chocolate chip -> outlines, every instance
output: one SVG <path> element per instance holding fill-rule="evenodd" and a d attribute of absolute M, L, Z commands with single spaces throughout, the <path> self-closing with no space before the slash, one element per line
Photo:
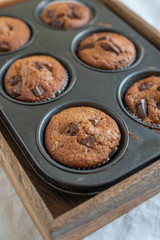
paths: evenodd
<path fill-rule="evenodd" d="M 21 93 L 22 83 L 23 82 L 19 81 L 15 88 L 13 90 L 13 97 L 17 97 L 20 96 Z"/>
<path fill-rule="evenodd" d="M 43 65 L 42 67 L 41 63 L 37 62 L 34 62 L 36 69 L 40 70 L 43 69 Z"/>
<path fill-rule="evenodd" d="M 160 86 L 158 86 L 157 89 L 157 91 L 160 91 Z"/>
<path fill-rule="evenodd" d="M 115 52 L 118 56 L 120 54 L 120 50 L 114 45 L 112 44 L 104 43 L 100 45 L 103 49 L 108 51 Z"/>
<path fill-rule="evenodd" d="M 159 104 L 158 102 L 157 107 L 160 111 L 160 103 Z"/>
<path fill-rule="evenodd" d="M 73 9 L 72 12 L 67 14 L 68 17 L 72 19 L 75 19 L 73 18 L 77 19 L 81 19 L 82 17 L 82 15 L 75 9 Z"/>
<path fill-rule="evenodd" d="M 80 47 L 79 46 L 79 50 L 87 49 L 94 48 L 94 43 L 86 43 L 84 46 Z"/>
<path fill-rule="evenodd" d="M 55 12 L 54 10 L 49 10 L 48 12 L 47 10 L 46 17 L 51 18 L 52 18 Z"/>
<path fill-rule="evenodd" d="M 106 40 L 110 39 L 106 36 L 103 37 L 99 38 L 98 37 L 97 41 Z"/>
<path fill-rule="evenodd" d="M 79 12 L 75 9 L 73 11 L 74 18 L 79 19 L 83 18 L 82 17 L 81 13 Z"/>
<path fill-rule="evenodd" d="M 8 42 L 4 41 L 0 42 L 0 52 L 5 52 L 9 51 L 9 47 Z"/>
<path fill-rule="evenodd" d="M 13 76 L 9 81 L 10 85 L 13 86 L 17 85 L 18 83 L 18 82 L 22 81 L 22 76 L 20 75 L 21 76 L 17 75 L 15 76 Z"/>
<path fill-rule="evenodd" d="M 43 66 L 45 66 L 52 74 L 53 70 L 53 66 L 47 65 L 49 64 L 43 64 Z"/>
<path fill-rule="evenodd" d="M 71 136 L 77 135 L 76 134 L 78 131 L 78 126 L 74 123 L 70 123 L 65 129 L 64 133 Z"/>
<path fill-rule="evenodd" d="M 67 17 L 71 19 L 74 19 L 74 15 L 73 12 L 71 12 L 67 14 Z"/>
<path fill-rule="evenodd" d="M 148 115 L 148 109 L 147 104 L 145 99 L 141 99 L 137 104 L 137 111 L 139 118 L 143 121 Z"/>
<path fill-rule="evenodd" d="M 92 119 L 94 120 L 89 120 L 95 128 L 96 126 L 96 120 Z"/>
<path fill-rule="evenodd" d="M 15 78 L 14 79 L 18 81 L 22 81 L 22 76 L 21 75 L 17 75 L 13 77 Z"/>
<path fill-rule="evenodd" d="M 8 26 L 9 30 L 13 30 L 13 27 L 12 26 L 8 24 Z"/>
<path fill-rule="evenodd" d="M 92 148 L 95 142 L 96 142 L 93 136 L 89 135 L 91 136 L 88 136 L 84 138 L 83 137 L 80 141 L 80 143 L 90 148 Z"/>
<path fill-rule="evenodd" d="M 9 83 L 12 87 L 13 86 L 17 85 L 18 81 L 15 81 L 11 79 L 10 78 Z"/>
<path fill-rule="evenodd" d="M 52 27 L 60 29 L 63 28 L 64 22 L 64 20 L 62 19 L 55 19 L 53 20 L 49 23 L 53 26 Z"/>
<path fill-rule="evenodd" d="M 68 7 L 72 9 L 74 9 L 74 5 L 70 3 L 68 3 Z"/>
<path fill-rule="evenodd" d="M 34 89 L 33 87 L 33 92 L 36 97 L 38 97 L 42 95 L 44 95 L 42 94 L 46 91 L 45 90 L 42 85 L 40 85 L 36 86 Z"/>
<path fill-rule="evenodd" d="M 152 84 L 150 83 L 144 82 L 139 86 L 139 90 L 142 91 L 148 90 L 148 89 L 152 87 Z"/>

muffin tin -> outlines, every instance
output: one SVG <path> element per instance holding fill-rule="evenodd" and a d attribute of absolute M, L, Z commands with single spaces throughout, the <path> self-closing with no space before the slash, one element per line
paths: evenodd
<path fill-rule="evenodd" d="M 143 76 L 160 75 L 160 52 L 112 12 L 106 8 L 97 0 L 89 1 L 81 1 L 90 8 L 93 13 L 93 17 L 89 24 L 81 28 L 67 31 L 66 30 L 54 29 L 42 23 L 39 17 L 40 12 L 49 1 L 32 0 L 32 4 L 28 2 L 1 10 L 1 15 L 16 17 L 22 19 L 28 23 L 32 30 L 32 37 L 27 46 L 13 52 L 0 55 L 0 67 L 1 71 L 0 80 L 0 116 L 17 143 L 27 158 L 29 162 L 40 177 L 51 185 L 61 190 L 72 193 L 81 194 L 92 194 L 97 193 L 114 184 L 119 181 L 155 160 L 160 154 L 160 136 L 154 129 L 144 125 L 129 114 L 125 108 L 123 101 L 124 94 L 130 85 L 134 82 L 138 80 Z M 45 128 L 51 116 L 64 109 L 73 106 L 90 106 L 102 110 L 115 119 L 119 126 L 121 132 L 122 138 L 116 152 L 111 158 L 109 162 L 103 166 L 99 166 L 94 169 L 74 169 L 63 166 L 51 159 L 45 150 L 43 139 Z M 37 54 L 45 54 L 50 55 L 58 59 L 68 71 L 69 75 L 69 84 L 63 93 L 57 97 L 43 102 L 35 103 L 24 103 L 11 98 L 5 92 L 3 86 L 3 77 L 9 65 L 18 58 Z M 127 37 L 135 44 L 137 52 L 137 56 L 133 64 L 124 69 L 111 71 L 106 71 L 93 68 L 85 64 L 78 59 L 76 55 L 76 47 L 80 40 L 92 33 L 98 31 L 108 31 L 120 33 Z M 137 140 L 129 139 L 129 133 L 134 133 Z"/>

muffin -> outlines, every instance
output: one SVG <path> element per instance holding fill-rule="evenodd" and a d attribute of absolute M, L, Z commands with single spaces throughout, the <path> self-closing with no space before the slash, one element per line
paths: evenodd
<path fill-rule="evenodd" d="M 0 20 L 0 53 L 2 53 L 12 51 L 18 49 L 22 47 L 29 41 L 31 36 L 31 33 L 30 29 L 26 23 L 19 19 L 14 18 L 10 17 L 2 17 L 1 15 Z"/>
<path fill-rule="evenodd" d="M 123 36 L 119 34 L 111 32 L 99 32 L 91 35 L 81 41 L 78 47 L 77 52 L 78 57 L 84 62 L 89 65 L 96 68 L 107 70 L 116 70 L 124 68 L 128 66 L 135 60 L 136 54 L 136 50 L 134 45 L 130 40 Z"/>
<path fill-rule="evenodd" d="M 114 149 L 118 146 L 121 136 L 120 131 L 115 121 L 105 113 L 97 109 L 90 107 L 73 107 L 62 111 L 52 117 L 49 123 L 46 128 L 45 135 L 45 147 L 52 159 L 66 166 L 76 168 L 89 168 L 108 161 L 109 156 Z"/>
<path fill-rule="evenodd" d="M 151 76 L 146 78 L 145 78 L 133 84 L 127 91 L 124 99 L 126 108 L 138 118 L 145 122 L 146 123 L 151 125 L 154 124 L 160 124 L 160 76 Z"/>
<path fill-rule="evenodd" d="M 35 102 L 54 97 L 62 91 L 63 91 L 67 83 L 67 73 L 61 63 L 52 57 L 43 55 L 39 56 L 31 56 L 17 60 L 10 66 L 5 75 L 4 80 L 4 86 L 5 90 L 11 97 L 21 101 L 28 102 Z"/>
<path fill-rule="evenodd" d="M 67 1 L 61 1 L 59 2 L 54 2 L 50 4 L 42 11 L 41 18 L 42 21 L 51 26 L 54 28 L 61 29 L 72 29 L 81 27 L 87 24 L 89 21 L 91 17 L 91 14 L 89 8 L 82 4 L 78 2 Z"/>

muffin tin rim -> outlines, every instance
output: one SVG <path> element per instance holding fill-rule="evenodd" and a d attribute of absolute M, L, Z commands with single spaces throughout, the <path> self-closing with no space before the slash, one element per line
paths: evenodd
<path fill-rule="evenodd" d="M 14 14 L 0 14 L 0 17 L 8 17 L 18 19 L 24 22 L 29 28 L 31 35 L 31 36 L 28 42 L 20 48 L 16 49 L 12 51 L 4 52 L 5 53 L 0 52 L 0 57 L 3 56 L 1 57 L 16 53 L 19 51 L 23 50 L 28 47 L 34 42 L 36 38 L 39 33 L 39 29 L 32 23 L 32 21 L 25 17 L 21 16 L 17 16 Z"/>
<path fill-rule="evenodd" d="M 106 170 L 116 164 L 122 157 L 125 153 L 127 149 L 129 143 L 129 139 L 128 128 L 125 122 L 121 116 L 113 109 L 105 104 L 95 101 L 84 100 L 71 100 L 64 103 L 60 105 L 58 105 L 49 110 L 40 120 L 36 130 L 36 141 L 38 148 L 40 152 L 47 161 L 56 167 L 60 169 L 62 169 L 67 172 L 83 174 L 92 173 L 96 173 L 103 170 Z M 51 119 L 53 115 L 54 115 L 68 108 L 73 107 L 77 107 L 79 106 L 85 106 L 92 107 L 105 112 L 108 115 L 115 120 L 120 130 L 121 134 L 121 139 L 119 145 L 121 148 L 116 151 L 115 156 L 116 159 L 114 159 L 114 156 L 102 166 L 96 167 L 93 169 L 84 169 L 72 168 L 61 164 L 51 158 L 47 152 L 44 145 L 44 138 L 42 141 L 41 137 L 43 133 L 43 138 L 44 136 L 44 132 L 47 125 Z M 123 146 L 122 145 L 122 141 L 123 143 L 124 141 Z"/>
<path fill-rule="evenodd" d="M 43 51 L 39 50 L 33 50 L 35 51 L 30 51 L 27 53 L 23 53 L 19 55 L 17 55 L 11 58 L 4 63 L 0 70 L 1 75 L 0 76 L 0 92 L 5 98 L 14 103 L 24 105 L 33 106 L 45 104 L 55 101 L 59 99 L 68 93 L 73 87 L 76 81 L 76 71 L 74 67 L 70 62 L 67 57 L 62 56 L 61 54 L 57 54 L 56 52 L 44 50 Z M 50 56 L 54 58 L 62 64 L 69 76 L 69 78 L 68 83 L 66 87 L 59 96 L 53 98 L 48 100 L 46 99 L 43 100 L 38 102 L 26 102 L 17 100 L 8 95 L 5 90 L 3 85 L 4 77 L 9 67 L 16 61 L 22 58 L 28 57 L 31 56 L 35 56 L 38 55 Z"/>
<path fill-rule="evenodd" d="M 35 165 L 34 169 L 35 171 L 37 166 L 37 171 L 36 171 L 45 181 L 45 177 L 47 182 L 47 183 L 53 185 L 51 186 L 56 187 L 57 185 L 52 181 L 53 180 L 48 178 L 48 181 L 47 178 L 47 173 L 46 168 L 43 168 L 43 165 L 41 169 L 38 168 L 39 164 L 40 163 L 35 161 Z M 77 191 L 74 187 L 71 191 L 68 185 L 65 189 L 67 190 L 64 190 L 63 188 L 63 191 L 75 193 L 76 194 L 78 190 Z M 120 171 L 119 164 L 119 163 L 123 165 L 123 159 L 125 163 L 125 157 L 126 159 L 129 153 L 130 152 L 126 152 L 125 155 L 122 160 L 118 162 L 118 166 L 117 169 L 119 168 Z M 121 170 L 119 173 L 117 170 L 117 173 L 119 177 L 115 179 L 117 180 L 117 181 L 121 181 L 125 175 L 121 174 Z M 30 164 L 31 164 L 34 162 L 32 161 L 37 159 L 35 158 L 31 159 L 32 157 L 30 153 L 28 156 Z M 111 186 L 109 185 L 115 182 L 115 180 L 114 178 L 113 181 L 109 179 L 110 180 L 106 183 L 108 184 L 107 186 Z M 99 187 L 97 192 L 104 190 L 104 187 L 103 185 L 102 188 Z M 129 123 L 128 118 L 127 116 L 127 118 L 123 115 L 123 116 L 127 123 Z M 90 193 L 93 194 L 95 193 L 95 190 L 89 189 L 89 191 L 93 191 Z M 60 187 L 57 187 L 62 190 L 63 186 L 59 184 Z M 2 109 L 2 116 L 5 113 L 4 109 Z M 149 52 L 146 48 L 146 50 L 147 54 L 146 53 L 146 57 Z M 108 172 L 111 170 L 111 172 L 114 171 L 112 167 Z M 48 110 L 50 106 L 51 108 L 52 103 L 48 106 Z M 145 45 L 145 42 L 142 38 L 142 42 L 143 44 L 143 41 Z M 123 113 L 123 111 L 121 111 L 120 115 L 122 115 Z M 147 161 L 149 161 L 153 159 L 151 158 Z M 64 101 L 62 100 L 60 99 L 60 102 Z M 85 194 L 88 194 L 86 191 L 85 192 Z M 115 90 L 117 91 L 117 87 Z M 146 128 L 147 130 L 145 131 L 148 131 L 148 129 Z M 41 26 L 38 27 L 41 28 Z M 67 48 L 69 46 L 68 44 Z M 120 110 L 122 109 L 120 108 L 119 108 Z M 6 113 L 8 113 L 7 110 Z M 139 130 L 141 129 L 139 128 L 138 128 Z M 116 168 L 117 167 L 113 168 L 116 169 Z M 114 177 L 116 176 L 114 175 L 113 175 Z M 140 34 L 139 36 L 141 37 Z M 56 103 L 55 106 L 57 103 L 56 101 Z M 30 152 L 32 153 L 31 150 Z M 134 168 L 133 171 L 135 170 Z M 127 30 L 126 32 L 128 32 Z M 64 33 L 63 31 L 62 33 Z M 147 46 L 146 44 L 145 46 Z M 24 147 L 26 147 L 25 145 Z M 127 160 L 129 160 L 128 158 Z M 146 162 L 148 163 L 150 162 Z M 106 185 L 105 187 L 106 189 Z M 34 21 L 35 23 L 35 20 Z M 138 37 L 138 34 L 137 35 Z M 149 48 L 149 45 L 148 46 Z M 154 50 L 153 51 L 154 53 Z M 157 55 L 158 57 L 158 54 Z M 67 97 L 68 99 L 68 96 Z M 3 101 L 3 98 L 2 99 Z M 153 131 L 152 132 L 153 134 Z M 40 157 L 40 154 L 39 155 Z M 143 162 L 143 159 L 142 160 Z M 103 175 L 103 172 L 102 173 Z M 129 173 L 130 175 L 130 172 Z M 40 173 L 42 174 L 39 174 Z"/>
<path fill-rule="evenodd" d="M 43 0 L 37 4 L 34 10 L 34 15 L 37 22 L 42 26 L 47 28 L 51 30 L 54 30 L 68 32 L 84 29 L 86 27 L 88 27 L 94 23 L 95 23 L 96 19 L 97 19 L 99 14 L 95 6 L 93 5 L 96 5 L 92 2 L 89 2 L 89 3 L 84 0 L 75 0 L 75 2 L 84 2 L 84 5 L 88 7 L 89 8 L 91 13 L 91 17 L 90 21 L 86 24 L 80 27 L 71 29 L 63 29 L 55 28 L 49 25 L 42 21 L 40 16 L 46 5 L 47 7 L 52 2 L 56 1 L 58 2 L 60 0 Z M 64 0 L 64 2 L 67 2 L 67 0 Z"/>
<path fill-rule="evenodd" d="M 160 68 L 156 67 L 158 68 L 150 69 L 142 69 L 128 75 L 122 80 L 117 89 L 117 100 L 121 108 L 130 118 L 138 123 L 144 125 L 142 126 L 148 127 L 152 129 L 160 129 L 160 126 L 154 125 L 156 124 L 151 125 L 146 123 L 140 119 L 138 118 L 126 108 L 124 102 L 124 96 L 129 87 L 130 87 L 135 83 L 141 80 L 142 79 L 149 77 L 153 75 L 155 75 L 160 76 Z M 142 74 L 146 75 L 144 76 L 137 80 L 138 79 L 134 79 L 134 80 L 130 86 L 126 88 L 125 92 L 122 97 L 122 89 L 126 82 L 130 80 L 130 79 L 135 77 L 136 78 L 137 76 L 141 76 Z"/>
<path fill-rule="evenodd" d="M 144 56 L 144 48 L 143 48 L 140 40 L 139 39 L 135 39 L 132 35 L 127 33 L 127 34 L 122 31 L 117 29 L 113 27 L 109 28 L 110 27 L 98 26 L 92 25 L 90 29 L 85 29 L 81 31 L 74 36 L 70 45 L 70 49 L 72 53 L 73 57 L 78 63 L 87 68 L 94 71 L 106 73 L 117 73 L 129 70 L 137 66 L 142 60 Z M 77 48 L 80 42 L 81 41 L 91 35 L 99 32 L 111 32 L 116 33 L 122 35 L 131 41 L 134 45 L 136 49 L 136 56 L 131 63 L 124 67 L 125 68 L 109 70 L 97 68 L 89 65 L 81 60 L 77 55 L 76 50 L 77 52 Z"/>

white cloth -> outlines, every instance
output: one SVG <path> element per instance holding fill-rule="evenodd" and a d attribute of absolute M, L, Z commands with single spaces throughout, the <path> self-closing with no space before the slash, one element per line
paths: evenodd
<path fill-rule="evenodd" d="M 160 194 L 157 195 L 133 210 L 117 219 L 111 223 L 89 236 L 83 240 L 160 240 Z M 32 221 L 22 204 L 20 200 L 15 191 L 8 180 L 2 169 L 0 167 L 0 240 L 42 240 L 42 238 Z M 125 4 L 151 24 L 156 28 L 160 30 L 160 0 L 144 0 L 146 1 L 138 0 L 120 0 Z"/>
<path fill-rule="evenodd" d="M 42 238 L 31 219 L 27 212 L 18 196 L 12 186 L 1 167 L 0 168 L 0 240 L 42 240 Z"/>
<path fill-rule="evenodd" d="M 118 1 L 124 3 L 124 4 L 138 15 L 155 28 L 160 31 L 160 0 L 120 0 Z"/>
<path fill-rule="evenodd" d="M 159 240 L 160 238 L 160 194 L 159 194 L 147 201 L 142 204 L 128 213 L 122 216 L 111 223 L 102 228 L 93 234 L 85 238 L 84 240 Z"/>

